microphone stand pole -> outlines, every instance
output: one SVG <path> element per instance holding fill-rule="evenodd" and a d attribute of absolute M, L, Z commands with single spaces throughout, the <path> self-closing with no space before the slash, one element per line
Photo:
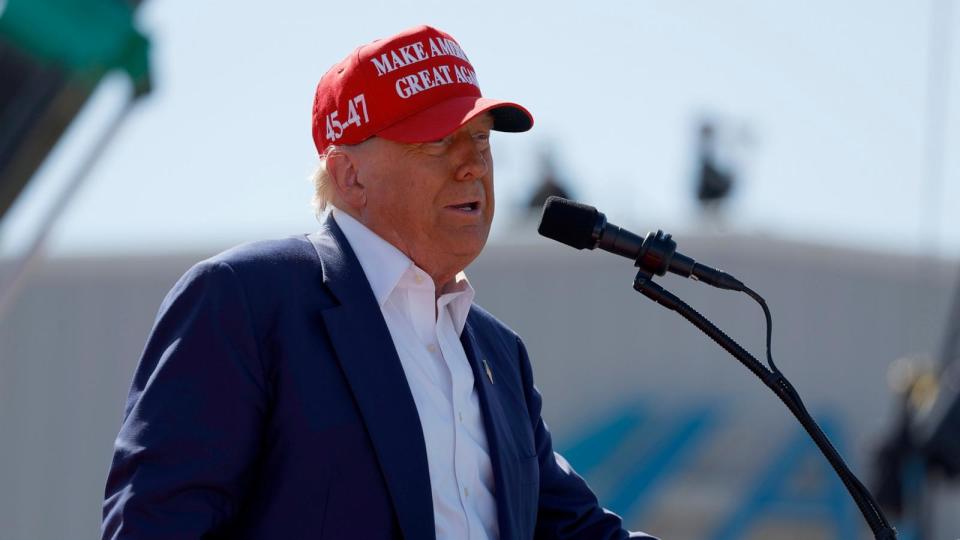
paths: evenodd
<path fill-rule="evenodd" d="M 738 360 L 776 394 L 805 429 L 840 478 L 866 520 L 876 540 L 896 540 L 896 531 L 889 524 L 875 500 L 867 489 L 850 470 L 830 441 L 807 411 L 794 387 L 779 371 L 770 370 L 705 317 L 679 298 L 652 281 L 654 274 L 641 267 L 634 282 L 634 289 L 663 306 L 680 314 Z"/>

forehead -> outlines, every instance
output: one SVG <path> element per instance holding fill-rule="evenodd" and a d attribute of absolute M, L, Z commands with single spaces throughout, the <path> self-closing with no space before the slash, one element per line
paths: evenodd
<path fill-rule="evenodd" d="M 494 119 L 492 113 L 488 111 L 486 111 L 475 117 L 471 121 L 464 125 L 464 127 L 472 124 L 476 125 L 485 129 L 492 129 L 494 123 Z"/>
<path fill-rule="evenodd" d="M 484 129 L 489 130 L 493 128 L 494 124 L 494 119 L 492 115 L 489 111 L 486 111 L 477 115 L 450 132 L 450 134 L 472 129 Z"/>

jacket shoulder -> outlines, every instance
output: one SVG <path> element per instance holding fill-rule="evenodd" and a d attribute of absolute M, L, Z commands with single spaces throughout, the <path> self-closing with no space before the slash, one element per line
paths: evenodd
<path fill-rule="evenodd" d="M 222 252 L 199 263 L 224 263 L 236 270 L 249 270 L 261 267 L 267 268 L 280 266 L 286 263 L 296 263 L 317 264 L 318 256 L 306 235 L 298 235 L 285 238 L 256 241 L 239 245 Z"/>
<path fill-rule="evenodd" d="M 323 303 L 329 301 L 323 285 L 323 272 L 320 256 L 305 234 L 285 238 L 250 242 L 229 249 L 197 263 L 180 279 L 174 290 L 190 286 L 199 280 L 203 280 L 208 287 L 229 288 L 238 287 L 255 314 L 272 313 L 279 309 L 300 304 L 311 299 Z M 309 292 L 316 291 L 319 296 Z"/>

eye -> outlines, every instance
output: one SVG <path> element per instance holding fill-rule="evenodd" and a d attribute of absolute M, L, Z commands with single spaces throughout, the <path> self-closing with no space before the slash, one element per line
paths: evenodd
<path fill-rule="evenodd" d="M 473 138 L 476 143 L 477 147 L 483 150 L 489 148 L 491 134 L 489 130 L 485 130 L 473 134 Z"/>
<path fill-rule="evenodd" d="M 421 151 L 431 155 L 439 155 L 445 152 L 452 142 L 453 140 L 452 134 L 440 139 L 417 144 Z"/>

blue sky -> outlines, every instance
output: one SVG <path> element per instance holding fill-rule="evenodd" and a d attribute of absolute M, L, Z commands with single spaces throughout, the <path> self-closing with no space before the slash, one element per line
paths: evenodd
<path fill-rule="evenodd" d="M 140 103 L 55 228 L 50 247 L 53 255 L 213 250 L 247 240 L 298 233 L 315 229 L 307 178 L 316 161 L 309 128 L 313 87 L 324 71 L 358 45 L 417 24 L 429 23 L 453 34 L 471 58 L 486 96 L 518 101 L 533 111 L 537 124 L 530 134 L 498 134 L 494 140 L 498 209 L 494 241 L 515 231 L 517 210 L 536 183 L 539 152 L 551 146 L 566 179 L 579 199 L 599 207 L 613 221 L 641 231 L 663 227 L 678 236 L 702 231 L 691 194 L 694 124 L 703 114 L 721 119 L 742 143 L 736 149 L 741 178 L 727 218 L 726 230 L 893 251 L 915 251 L 960 257 L 960 47 L 960 32 L 955 32 L 951 48 L 950 108 L 945 114 L 944 183 L 932 192 L 928 179 L 927 130 L 931 2 L 850 2 L 676 1 L 557 3 L 364 2 L 332 10 L 328 2 L 189 2 L 182 0 L 150 0 L 141 8 L 140 25 L 152 38 L 156 91 Z M 125 82 L 117 76 L 105 84 L 0 230 L 0 255 L 21 250 L 51 197 L 125 97 Z M 949 23 L 960 29 L 960 6 L 955 6 Z"/>

